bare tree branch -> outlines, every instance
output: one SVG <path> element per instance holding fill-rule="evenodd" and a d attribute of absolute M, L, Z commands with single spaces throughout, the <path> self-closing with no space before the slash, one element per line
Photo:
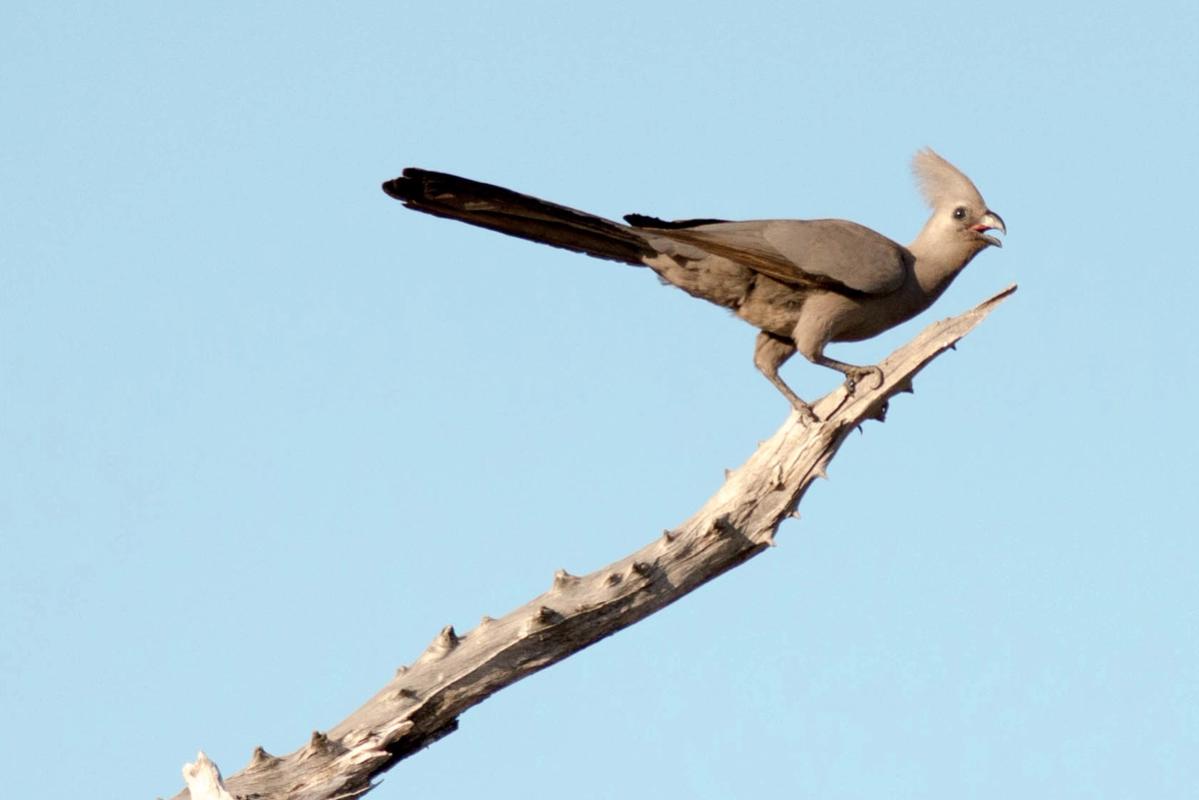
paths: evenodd
<path fill-rule="evenodd" d="M 639 621 L 770 546 L 782 521 L 791 516 L 808 486 L 819 477 L 848 434 L 867 419 L 883 419 L 889 397 L 910 389 L 913 376 L 939 354 L 951 348 L 1017 287 L 1013 285 L 960 316 L 935 323 L 880 364 L 886 379 L 878 389 L 859 388 L 851 397 L 841 387 L 814 405 L 823 422 L 805 427 L 795 414 L 739 468 L 730 472 L 724 485 L 690 518 L 636 552 L 590 574 L 578 577 L 559 570 L 547 591 L 499 620 L 485 617 L 477 627 L 462 636 L 447 625 L 413 664 L 399 669 L 393 679 L 360 708 L 326 733 L 314 732 L 306 747 L 279 758 L 257 748 L 247 766 L 224 783 L 237 798 L 286 798 L 290 800 L 328 800 L 358 797 L 370 791 L 374 777 L 456 729 L 458 715 L 501 689 Z"/>
<path fill-rule="evenodd" d="M 201 750 L 195 762 L 185 764 L 182 770 L 183 776 L 192 800 L 234 800 L 233 796 L 227 791 L 217 767 Z"/>

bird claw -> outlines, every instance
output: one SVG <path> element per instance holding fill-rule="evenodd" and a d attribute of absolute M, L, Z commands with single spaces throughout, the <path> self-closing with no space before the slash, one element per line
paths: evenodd
<path fill-rule="evenodd" d="M 867 367 L 859 367 L 846 372 L 846 378 L 845 385 L 847 394 L 852 395 L 855 391 L 859 381 L 868 376 L 873 375 L 876 380 L 874 388 L 876 389 L 882 387 L 884 380 L 884 375 L 881 369 L 876 366 L 869 366 Z"/>

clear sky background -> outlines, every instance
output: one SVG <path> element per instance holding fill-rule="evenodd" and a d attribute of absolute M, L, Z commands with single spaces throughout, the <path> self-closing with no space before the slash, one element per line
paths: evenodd
<path fill-rule="evenodd" d="M 686 518 L 789 412 L 751 363 L 753 329 L 639 271 L 415 214 L 380 193 L 379 184 L 410 164 L 457 172 L 607 215 L 851 218 L 907 243 L 926 218 L 907 163 L 926 144 L 966 170 L 1010 227 L 1005 248 L 983 252 L 930 313 L 878 340 L 829 348 L 834 357 L 873 363 L 935 319 L 959 312 L 1014 281 L 1021 290 L 892 405 L 889 420 L 852 437 L 770 551 L 646 622 L 505 691 L 463 716 L 460 731 L 394 769 L 372 797 L 647 798 L 1195 797 L 1199 792 L 1199 587 L 1197 399 L 1199 16 L 1195 2 L 1125 4 L 691 3 L 294 3 L 6 3 L 0 22 L 0 755 L 6 796 L 147 798 L 177 792 L 180 765 L 202 747 L 230 774 L 260 745 L 283 754 L 345 717 L 451 622 L 462 632 L 546 590 L 555 568 L 591 572 Z M 840 376 L 795 359 L 783 372 L 802 395 L 823 395 Z"/>

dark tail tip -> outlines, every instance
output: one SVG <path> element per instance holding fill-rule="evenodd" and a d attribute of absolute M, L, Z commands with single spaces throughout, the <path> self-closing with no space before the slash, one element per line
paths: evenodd
<path fill-rule="evenodd" d="M 382 189 L 388 196 L 401 201 L 408 199 L 412 196 L 412 180 L 404 177 L 398 177 L 382 183 Z"/>
<path fill-rule="evenodd" d="M 426 199 L 456 184 L 468 184 L 483 186 L 454 176 L 413 167 L 403 169 L 402 175 L 382 183 L 382 190 L 391 197 L 404 202 L 421 199 Z"/>

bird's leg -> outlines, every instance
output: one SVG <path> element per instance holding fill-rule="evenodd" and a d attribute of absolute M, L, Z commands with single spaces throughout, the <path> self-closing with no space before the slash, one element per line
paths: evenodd
<path fill-rule="evenodd" d="M 815 363 L 842 372 L 846 378 L 845 382 L 846 390 L 849 395 L 853 394 L 859 381 L 868 376 L 874 376 L 876 380 L 874 389 L 882 386 L 884 379 L 884 374 L 878 366 L 859 366 L 845 363 L 825 356 L 821 353 L 810 359 Z"/>
<path fill-rule="evenodd" d="M 810 405 L 797 396 L 778 374 L 778 368 L 796 352 L 796 345 L 790 340 L 763 331 L 759 333 L 755 341 L 754 364 L 773 385 L 785 396 L 792 406 L 798 412 L 805 423 L 815 422 L 817 419 Z"/>

